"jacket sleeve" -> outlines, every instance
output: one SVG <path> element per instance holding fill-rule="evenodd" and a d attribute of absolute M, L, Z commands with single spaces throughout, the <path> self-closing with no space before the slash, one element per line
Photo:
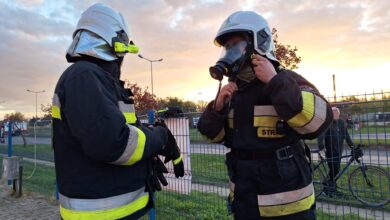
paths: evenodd
<path fill-rule="evenodd" d="M 271 101 L 279 116 L 288 123 L 289 126 L 296 131 L 299 136 L 304 139 L 315 139 L 319 134 L 323 133 L 330 124 L 333 119 L 331 108 L 328 102 L 321 96 L 316 88 L 312 84 L 302 77 L 291 71 L 283 70 L 274 77 L 271 80 L 265 87 L 265 92 L 270 94 Z"/>
<path fill-rule="evenodd" d="M 167 139 L 166 129 L 159 127 L 152 129 L 144 127 L 137 127 L 126 124 L 125 117 L 119 109 L 118 104 L 113 100 L 116 100 L 115 95 L 110 92 L 108 86 L 103 85 L 96 74 L 88 71 L 83 71 L 76 76 L 64 83 L 64 106 L 63 108 L 64 118 L 67 122 L 73 137 L 78 140 L 85 155 L 95 160 L 118 165 L 132 165 L 144 158 L 149 158 L 161 150 Z"/>
<path fill-rule="evenodd" d="M 325 147 L 324 142 L 325 137 L 325 133 L 321 133 L 323 134 L 319 135 L 317 139 L 318 148 L 321 152 Z"/>
<path fill-rule="evenodd" d="M 347 143 L 349 147 L 352 147 L 354 144 L 349 134 L 348 129 L 343 120 L 342 122 L 342 126 L 343 126 L 342 130 L 344 131 L 345 138 Z"/>
<path fill-rule="evenodd" d="M 201 116 L 198 123 L 197 127 L 200 133 L 208 140 L 214 143 L 220 143 L 224 141 L 225 135 L 225 127 L 227 116 L 228 107 L 226 104 L 223 109 L 219 112 L 213 109 L 214 101 L 211 101 L 207 106 L 205 110 Z"/>

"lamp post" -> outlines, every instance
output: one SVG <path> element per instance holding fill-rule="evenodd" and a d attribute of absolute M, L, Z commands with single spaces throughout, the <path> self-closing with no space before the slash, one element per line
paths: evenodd
<path fill-rule="evenodd" d="M 36 108 L 36 119 L 35 117 L 36 121 L 38 119 L 37 114 L 37 97 L 39 93 L 42 93 L 46 91 L 44 90 L 39 91 L 35 91 L 28 89 L 25 91 L 30 92 L 35 94 Z"/>
<path fill-rule="evenodd" d="M 160 62 L 164 60 L 162 58 L 157 60 L 152 60 L 144 57 L 140 54 L 138 54 L 138 57 L 145 60 L 150 62 L 151 76 L 151 85 L 152 93 L 152 97 L 154 96 L 153 81 L 153 62 Z"/>

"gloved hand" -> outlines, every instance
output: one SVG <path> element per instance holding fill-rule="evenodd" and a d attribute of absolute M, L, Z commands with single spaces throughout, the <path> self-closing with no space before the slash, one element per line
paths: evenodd
<path fill-rule="evenodd" d="M 364 153 L 363 155 L 363 149 L 362 151 L 361 146 L 358 145 L 357 147 L 352 147 L 351 150 L 351 154 L 355 159 L 359 159 L 359 158 L 363 157 Z"/>
<path fill-rule="evenodd" d="M 168 173 L 168 171 L 163 162 L 156 156 L 151 159 L 151 175 L 149 176 L 148 187 L 149 185 L 149 190 L 153 192 L 162 190 L 161 183 L 163 186 L 167 186 L 168 184 L 167 180 L 166 179 L 163 174 L 164 173 Z"/>
<path fill-rule="evenodd" d="M 159 153 L 159 155 L 161 155 L 165 157 L 164 163 L 166 163 L 170 161 L 172 161 L 174 169 L 175 176 L 178 178 L 179 177 L 183 177 L 184 175 L 184 166 L 180 150 L 174 137 L 170 130 L 168 128 L 163 120 L 162 120 L 155 122 L 155 126 L 161 126 L 166 128 L 167 130 L 168 136 L 168 140 L 165 146 Z"/>

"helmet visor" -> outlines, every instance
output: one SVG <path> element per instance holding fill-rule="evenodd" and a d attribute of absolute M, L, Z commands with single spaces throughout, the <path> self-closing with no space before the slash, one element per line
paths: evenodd
<path fill-rule="evenodd" d="M 245 55 L 247 50 L 248 42 L 244 40 L 241 40 L 231 45 L 225 45 L 223 48 L 223 50 L 220 57 L 220 60 L 225 62 L 228 63 L 234 63 L 239 60 Z"/>

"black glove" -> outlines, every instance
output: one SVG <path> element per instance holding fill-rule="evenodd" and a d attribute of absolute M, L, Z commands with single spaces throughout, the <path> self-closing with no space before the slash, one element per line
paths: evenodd
<path fill-rule="evenodd" d="M 149 190 L 153 192 L 162 190 L 161 183 L 163 186 L 167 186 L 168 184 L 167 180 L 166 179 L 163 174 L 164 173 L 168 173 L 168 171 L 163 162 L 156 156 L 157 157 L 152 157 L 151 166 L 151 175 L 149 176 L 148 187 L 149 185 Z"/>
<path fill-rule="evenodd" d="M 156 121 L 155 126 L 161 126 L 166 128 L 168 133 L 168 138 L 167 142 L 165 146 L 159 153 L 159 155 L 161 155 L 165 157 L 164 163 L 171 161 L 173 162 L 174 172 L 176 177 L 183 177 L 184 175 L 184 166 L 180 150 L 174 137 L 170 130 L 167 127 L 164 121 L 162 120 L 161 120 L 157 122 Z"/>
<path fill-rule="evenodd" d="M 362 157 L 363 157 L 364 153 L 363 155 L 363 150 L 361 148 L 362 145 L 358 145 L 357 147 L 353 147 L 351 148 L 351 152 L 352 156 L 356 159 L 358 159 Z"/>

